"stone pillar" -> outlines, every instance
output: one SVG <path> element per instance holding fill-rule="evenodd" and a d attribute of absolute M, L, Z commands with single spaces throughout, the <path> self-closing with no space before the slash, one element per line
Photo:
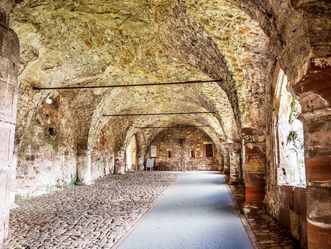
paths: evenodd
<path fill-rule="evenodd" d="M 93 183 L 92 179 L 91 156 L 91 151 L 87 149 L 79 149 L 77 153 L 77 172 L 79 183 L 86 185 L 89 185 Z"/>
<path fill-rule="evenodd" d="M 215 158 L 218 160 L 219 166 L 218 170 L 221 172 L 224 172 L 224 157 L 222 153 L 220 152 L 218 152 L 218 156 Z"/>
<path fill-rule="evenodd" d="M 230 185 L 234 185 L 240 183 L 241 179 L 240 178 L 240 174 L 241 154 L 241 147 L 239 143 L 232 143 L 228 145 L 229 151 L 230 172 L 229 183 Z"/>
<path fill-rule="evenodd" d="M 224 174 L 229 174 L 230 172 L 230 165 L 229 150 L 226 148 L 224 148 L 223 151 L 223 162 L 224 166 L 223 171 Z"/>
<path fill-rule="evenodd" d="M 17 101 L 18 92 L 17 75 L 17 68 L 19 64 L 19 43 L 17 35 L 9 28 L 8 23 L 9 11 L 11 7 L 11 1 L 3 0 L 0 3 L 0 142 L 0 222 L 0 247 L 4 240 L 6 240 L 8 236 L 9 214 L 10 206 L 11 186 L 13 185 L 12 172 L 15 171 L 11 168 L 16 166 L 13 162 L 14 139 L 14 135 L 16 123 Z"/>
<path fill-rule="evenodd" d="M 242 128 L 241 135 L 243 139 L 243 154 L 244 160 L 243 160 L 245 179 L 245 205 L 252 206 L 258 206 L 262 204 L 264 199 L 265 193 L 265 183 L 266 161 L 266 152 L 265 136 L 263 131 L 257 129 L 251 128 Z"/>
<path fill-rule="evenodd" d="M 16 198 L 16 184 L 17 170 L 16 165 L 17 167 L 17 159 L 18 161 L 17 154 L 17 149 L 16 149 L 13 155 L 13 157 L 10 168 L 11 168 L 11 172 L 10 189 L 11 193 L 10 194 L 10 208 L 12 209 L 17 207 L 15 200 Z"/>
<path fill-rule="evenodd" d="M 322 249 L 331 248 L 331 105 L 331 65 L 325 65 L 321 62 L 317 64 L 312 61 L 307 70 L 306 74 L 300 82 L 293 87 L 296 94 L 299 95 L 302 109 L 301 119 L 304 125 L 305 153 L 305 158 L 307 187 L 306 191 L 307 197 L 307 227 L 308 249 Z"/>
<path fill-rule="evenodd" d="M 144 155 L 140 155 L 138 159 L 138 169 L 139 171 L 143 171 L 145 168 L 144 162 L 145 158 L 145 156 Z"/>
<path fill-rule="evenodd" d="M 116 152 L 115 155 L 115 174 L 124 174 L 125 172 L 125 150 L 122 148 Z"/>

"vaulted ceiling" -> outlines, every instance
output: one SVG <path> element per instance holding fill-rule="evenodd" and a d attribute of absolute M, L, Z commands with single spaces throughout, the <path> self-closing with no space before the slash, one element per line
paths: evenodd
<path fill-rule="evenodd" d="M 164 0 L 137 0 L 133 1 L 83 0 L 79 1 L 67 0 L 23 0 L 15 6 L 11 19 L 11 26 L 17 33 L 21 43 L 20 92 L 17 134 L 18 138 L 23 135 L 24 129 L 47 96 L 52 96 L 54 91 L 33 91 L 31 86 L 80 86 L 122 84 L 192 80 L 223 79 L 223 83 L 212 83 L 188 86 L 160 86 L 133 88 L 59 91 L 60 95 L 69 103 L 72 114 L 77 119 L 76 130 L 78 143 L 92 146 L 102 128 L 107 124 L 121 143 L 126 134 L 133 134 L 140 131 L 135 127 L 158 125 L 163 126 L 181 124 L 208 125 L 205 132 L 212 137 L 216 137 L 222 141 L 238 140 L 241 127 L 266 127 L 266 97 L 270 91 L 270 84 L 276 56 L 272 53 L 269 39 L 262 28 L 268 25 L 264 20 L 253 20 L 247 13 L 253 16 L 251 6 L 228 0 L 188 0 L 184 1 Z M 115 117 L 102 117 L 108 113 L 119 113 L 178 112 L 198 111 L 215 111 L 215 114 L 201 114 L 182 116 L 131 117 L 126 119 Z M 151 138 L 156 131 L 152 129 L 144 132 Z"/>

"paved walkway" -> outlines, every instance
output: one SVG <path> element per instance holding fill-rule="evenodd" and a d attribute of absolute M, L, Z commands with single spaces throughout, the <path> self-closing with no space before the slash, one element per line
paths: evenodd
<path fill-rule="evenodd" d="M 252 245 L 237 213 L 234 208 L 229 191 L 225 183 L 224 177 L 218 174 L 206 173 L 182 173 L 177 183 L 166 190 L 163 197 L 158 200 L 154 208 L 148 213 L 119 247 L 120 249 L 217 249 L 221 248 L 228 249 L 251 249 Z"/>
<path fill-rule="evenodd" d="M 174 182 L 177 177 L 175 174 L 163 172 L 137 172 L 123 175 L 111 175 L 103 178 L 92 185 L 86 186 L 77 186 L 58 191 L 38 197 L 19 202 L 17 208 L 11 211 L 10 216 L 10 239 L 5 246 L 6 249 L 109 249 L 115 244 L 150 207 L 155 199 L 159 197 L 162 191 Z"/>

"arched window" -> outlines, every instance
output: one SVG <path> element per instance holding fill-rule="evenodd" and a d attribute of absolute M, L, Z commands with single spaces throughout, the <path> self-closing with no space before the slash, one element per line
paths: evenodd
<path fill-rule="evenodd" d="M 274 120 L 275 128 L 275 154 L 277 170 L 277 181 L 279 185 L 283 185 L 304 186 L 306 183 L 304 156 L 304 147 L 303 124 L 298 118 L 301 112 L 301 107 L 299 103 L 288 90 L 288 82 L 287 77 L 281 69 L 278 80 L 276 90 L 276 116 Z"/>

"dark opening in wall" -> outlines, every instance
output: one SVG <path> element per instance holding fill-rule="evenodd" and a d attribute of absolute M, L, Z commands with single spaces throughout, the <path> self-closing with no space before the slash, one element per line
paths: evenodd
<path fill-rule="evenodd" d="M 48 130 L 48 134 L 51 136 L 55 136 L 56 134 L 55 129 L 51 127 L 49 127 Z"/>
<path fill-rule="evenodd" d="M 185 138 L 182 138 L 178 139 L 179 144 L 184 144 L 185 140 Z"/>
<path fill-rule="evenodd" d="M 211 144 L 206 144 L 206 157 L 213 157 L 213 145 Z"/>
<path fill-rule="evenodd" d="M 191 157 L 194 158 L 195 158 L 195 151 L 193 150 L 191 150 Z"/>
<path fill-rule="evenodd" d="M 170 157 L 171 159 L 172 154 L 171 156 L 171 151 L 166 152 L 169 154 L 167 155 L 169 159 Z"/>

